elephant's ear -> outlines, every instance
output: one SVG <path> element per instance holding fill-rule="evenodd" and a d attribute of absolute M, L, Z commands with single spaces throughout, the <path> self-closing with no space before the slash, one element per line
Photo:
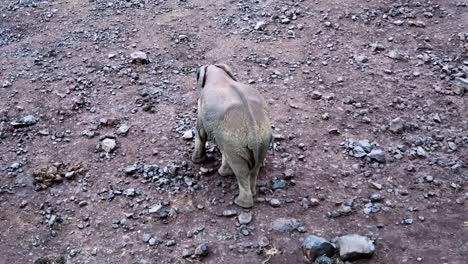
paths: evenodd
<path fill-rule="evenodd" d="M 220 68 L 226 72 L 229 76 L 229 77 L 235 81 L 237 81 L 237 80 L 232 72 L 232 70 L 228 65 L 224 64 L 215 64 L 216 67 Z"/>
<path fill-rule="evenodd" d="M 200 96 L 201 93 L 201 89 L 204 87 L 206 80 L 206 72 L 207 66 L 202 66 L 198 68 L 197 73 L 197 87 L 196 85 L 197 92 Z"/>

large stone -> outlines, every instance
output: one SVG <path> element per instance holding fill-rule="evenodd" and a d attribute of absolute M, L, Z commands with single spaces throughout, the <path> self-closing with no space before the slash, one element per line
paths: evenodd
<path fill-rule="evenodd" d="M 366 155 L 371 159 L 381 163 L 385 162 L 385 152 L 381 149 L 376 149 L 378 148 L 374 149 L 369 153 Z"/>
<path fill-rule="evenodd" d="M 333 264 L 333 260 L 329 257 L 327 256 L 321 256 L 317 258 L 314 262 L 314 264 Z"/>
<path fill-rule="evenodd" d="M 149 62 L 149 61 L 148 57 L 146 53 L 141 51 L 135 51 L 130 54 L 131 60 L 132 58 L 132 63 L 139 63 L 144 64 Z"/>
<path fill-rule="evenodd" d="M 126 136 L 127 135 L 130 128 L 127 124 L 121 124 L 117 130 L 117 134 L 124 136 Z"/>
<path fill-rule="evenodd" d="M 19 127 L 23 127 L 35 125 L 39 120 L 38 118 L 32 115 L 29 115 L 25 116 L 17 121 L 13 121 L 12 120 L 11 125 L 16 128 Z"/>
<path fill-rule="evenodd" d="M 101 141 L 101 146 L 102 150 L 103 150 L 108 153 L 112 152 L 116 149 L 117 145 L 115 139 L 110 138 L 106 138 Z"/>
<path fill-rule="evenodd" d="M 398 117 L 390 121 L 389 128 L 390 131 L 396 134 L 402 133 L 403 132 L 405 127 L 404 122 L 401 118 Z"/>
<path fill-rule="evenodd" d="M 344 261 L 348 261 L 372 257 L 375 251 L 375 246 L 373 241 L 366 237 L 355 234 L 351 234 L 349 235 L 341 236 L 336 239 L 336 244 L 339 249 L 339 254 L 340 258 Z"/>
<path fill-rule="evenodd" d="M 252 213 L 248 212 L 249 213 L 243 213 L 239 214 L 238 219 L 238 220 L 241 225 L 245 225 L 250 223 L 252 219 Z"/>
<path fill-rule="evenodd" d="M 321 256 L 333 256 L 335 251 L 335 249 L 333 245 L 327 240 L 321 237 L 316 236 L 312 235 L 308 235 L 304 240 L 302 244 L 302 249 L 305 256 L 311 263 L 313 261 L 317 258 Z"/>
<path fill-rule="evenodd" d="M 194 134 L 192 130 L 191 129 L 186 131 L 185 132 L 182 137 L 185 140 L 190 140 L 194 138 Z"/>
<path fill-rule="evenodd" d="M 300 225 L 296 218 L 278 218 L 273 221 L 271 226 L 274 231 L 286 233 L 284 232 L 291 232 L 297 229 Z"/>
<path fill-rule="evenodd" d="M 209 248 L 208 243 L 203 243 L 199 245 L 195 250 L 195 255 L 200 256 L 207 256 L 209 252 Z"/>

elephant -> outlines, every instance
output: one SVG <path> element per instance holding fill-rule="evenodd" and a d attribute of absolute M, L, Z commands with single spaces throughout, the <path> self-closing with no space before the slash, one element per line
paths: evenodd
<path fill-rule="evenodd" d="M 195 147 L 192 157 L 193 163 L 203 163 L 206 157 L 205 146 L 207 140 L 216 144 L 222 155 L 222 161 L 218 173 L 222 176 L 236 175 L 240 194 L 235 198 L 234 203 L 243 208 L 251 208 L 254 204 L 253 198 L 256 194 L 256 181 L 272 140 L 271 126 L 265 101 L 257 90 L 247 85 L 237 81 L 230 67 L 225 64 L 202 65 L 197 71 L 197 81 L 196 88 L 198 96 L 197 105 L 198 103 L 195 137 Z"/>

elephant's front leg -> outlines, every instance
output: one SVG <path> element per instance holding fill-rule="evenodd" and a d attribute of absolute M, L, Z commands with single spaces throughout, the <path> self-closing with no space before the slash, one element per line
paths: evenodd
<path fill-rule="evenodd" d="M 195 148 L 194 152 L 192 156 L 192 161 L 195 163 L 201 163 L 205 161 L 206 157 L 206 152 L 205 148 L 207 137 L 206 131 L 204 129 L 198 118 L 197 121 L 197 127 L 195 137 Z"/>

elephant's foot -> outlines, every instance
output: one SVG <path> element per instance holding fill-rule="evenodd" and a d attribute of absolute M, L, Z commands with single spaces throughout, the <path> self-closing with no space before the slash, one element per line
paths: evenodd
<path fill-rule="evenodd" d="M 249 196 L 243 196 L 239 195 L 239 197 L 238 195 L 234 201 L 235 204 L 243 208 L 249 208 L 253 207 L 254 204 L 252 196 L 248 197 Z"/>
<path fill-rule="evenodd" d="M 230 167 L 228 166 L 222 166 L 218 169 L 218 173 L 222 176 L 225 177 L 234 175 L 234 173 Z"/>
<path fill-rule="evenodd" d="M 198 164 L 203 163 L 206 159 L 206 155 L 193 155 L 192 158 L 193 163 Z"/>

